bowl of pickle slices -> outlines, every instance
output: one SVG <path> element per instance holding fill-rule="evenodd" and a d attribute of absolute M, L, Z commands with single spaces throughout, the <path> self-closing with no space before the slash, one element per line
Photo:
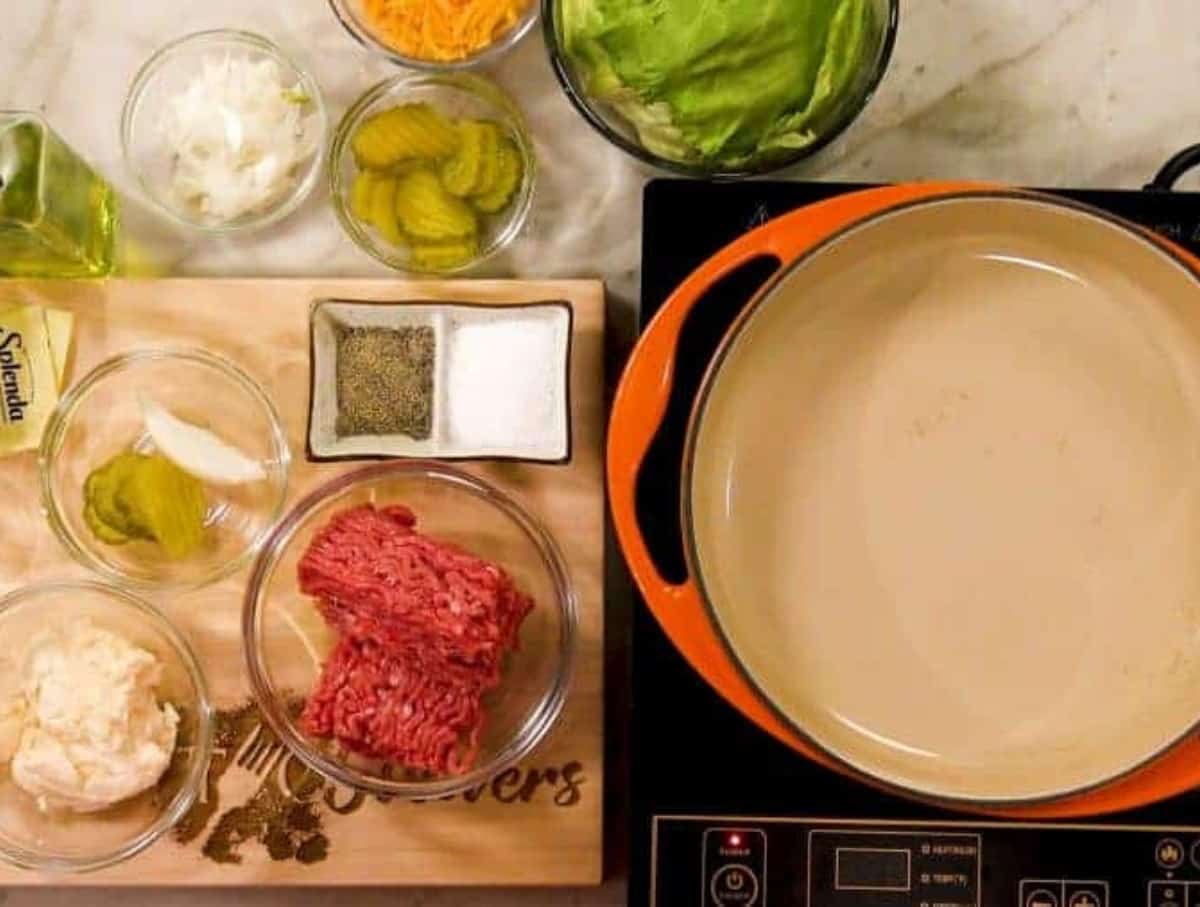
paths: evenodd
<path fill-rule="evenodd" d="M 101 363 L 67 392 L 49 419 L 38 454 L 43 511 L 62 545 L 78 562 L 118 584 L 163 590 L 185 590 L 205 586 L 230 574 L 253 557 L 280 516 L 286 498 L 290 453 L 281 419 L 264 389 L 235 363 L 203 350 L 171 347 L 128 350 Z"/>
<path fill-rule="evenodd" d="M 532 145 L 523 115 L 509 96 L 493 82 L 471 73 L 434 75 L 400 75 L 381 82 L 361 97 L 345 114 L 335 134 L 330 159 L 331 196 L 343 227 L 354 242 L 375 258 L 395 269 L 419 273 L 449 273 L 464 270 L 495 254 L 517 237 L 528 215 L 533 193 L 535 166 Z"/>

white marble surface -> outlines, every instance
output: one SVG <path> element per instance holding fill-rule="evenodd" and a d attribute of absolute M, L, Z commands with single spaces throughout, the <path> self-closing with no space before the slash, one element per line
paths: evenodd
<path fill-rule="evenodd" d="M 901 36 L 889 74 L 873 104 L 846 137 L 795 176 L 864 180 L 969 177 L 1038 185 L 1138 186 L 1172 153 L 1200 137 L 1200 4 L 1193 0 L 902 0 Z M 0 108 L 40 108 L 72 143 L 126 190 L 131 186 L 120 162 L 117 123 L 127 83 L 141 61 L 168 39 L 202 28 L 238 26 L 267 33 L 311 67 L 322 84 L 334 116 L 390 67 L 370 59 L 335 23 L 322 0 L 0 0 Z M 555 84 L 536 34 L 496 67 L 495 76 L 516 94 L 531 118 L 543 167 L 536 210 L 527 234 L 489 272 L 522 275 L 601 275 L 611 284 L 614 357 L 619 356 L 631 337 L 640 243 L 640 189 L 648 174 L 608 147 L 577 118 Z M 259 238 L 218 240 L 173 235 L 162 225 L 131 210 L 130 227 L 149 258 L 168 270 L 184 274 L 290 274 L 373 275 L 383 270 L 344 238 L 322 192 L 296 215 Z M 428 905 L 615 905 L 623 902 L 623 885 L 616 879 L 600 890 L 583 892 L 409 892 L 346 894 L 239 892 L 237 902 L 250 905 L 385 904 Z M 87 893 L 86 904 L 104 907 L 144 902 L 166 907 L 197 907 L 229 901 L 229 896 L 194 891 L 147 895 Z M 3 907 L 45 907 L 80 903 L 80 892 L 14 891 L 0 894 Z"/>

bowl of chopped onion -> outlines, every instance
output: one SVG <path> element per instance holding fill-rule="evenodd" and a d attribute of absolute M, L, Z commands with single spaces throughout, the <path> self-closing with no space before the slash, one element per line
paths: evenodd
<path fill-rule="evenodd" d="M 278 221 L 294 211 L 314 187 L 321 172 L 328 128 L 327 116 L 317 82 L 267 38 L 235 29 L 199 32 L 171 42 L 154 54 L 135 75 L 122 112 L 121 131 L 125 162 L 147 198 L 170 218 L 187 226 L 213 232 L 248 230 Z"/>
<path fill-rule="evenodd" d="M 493 60 L 517 44 L 530 30 L 538 18 L 538 3 L 533 0 L 366 0 L 329 0 L 331 8 L 348 33 L 365 48 L 403 66 L 426 70 L 441 71 L 470 68 Z"/>

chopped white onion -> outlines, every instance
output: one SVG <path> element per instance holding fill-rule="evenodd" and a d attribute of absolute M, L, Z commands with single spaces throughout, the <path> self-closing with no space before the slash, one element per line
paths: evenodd
<path fill-rule="evenodd" d="M 254 60 L 230 55 L 203 59 L 200 72 L 167 105 L 162 126 L 164 139 L 173 156 L 170 191 L 174 204 L 211 223 L 225 223 L 267 209 L 282 199 L 303 175 L 304 166 L 316 152 L 319 139 L 315 113 L 300 84 L 289 84 L 278 62 L 270 59 Z"/>

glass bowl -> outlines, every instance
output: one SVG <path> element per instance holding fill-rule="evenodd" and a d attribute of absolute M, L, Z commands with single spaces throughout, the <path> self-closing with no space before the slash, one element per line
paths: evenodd
<path fill-rule="evenodd" d="M 566 0 L 541 0 L 543 28 L 551 65 L 568 99 L 585 120 L 609 142 L 633 157 L 654 167 L 691 177 L 730 179 L 753 177 L 790 167 L 811 156 L 837 138 L 859 115 L 872 97 L 889 64 L 898 29 L 900 0 L 868 0 L 874 16 L 874 26 L 863 61 L 850 82 L 837 97 L 807 128 L 813 132 L 813 140 L 803 147 L 761 153 L 747 161 L 689 160 L 667 157 L 649 148 L 630 121 L 589 89 L 586 76 L 566 49 L 561 29 L 561 7 Z"/>
<path fill-rule="evenodd" d="M 0 699 L 6 701 L 20 691 L 26 646 L 35 633 L 88 618 L 99 628 L 114 632 L 155 655 L 164 669 L 157 691 L 159 702 L 169 702 L 180 716 L 175 754 L 164 775 L 152 789 L 96 813 L 82 813 L 39 809 L 36 799 L 16 784 L 5 765 L 0 765 L 0 858 L 21 868 L 44 872 L 69 873 L 97 870 L 134 857 L 171 829 L 192 807 L 204 783 L 212 748 L 212 711 L 203 672 L 189 644 L 164 615 L 148 603 L 113 586 L 87 581 L 45 583 L 19 589 L 0 599 L 0 637 L 6 642 L 0 654 Z"/>
<path fill-rule="evenodd" d="M 491 80 L 469 73 L 397 75 L 372 87 L 348 109 L 335 131 L 329 159 L 331 197 L 338 217 L 348 235 L 364 251 L 394 269 L 417 273 L 451 273 L 463 271 L 483 261 L 507 246 L 521 231 L 531 208 L 536 174 L 536 164 L 532 141 L 524 116 L 513 100 Z M 499 123 L 520 154 L 524 166 L 521 182 L 507 206 L 496 214 L 481 216 L 482 230 L 477 254 L 472 259 L 441 269 L 420 268 L 410 261 L 407 249 L 389 243 L 375 228 L 360 221 L 353 213 L 351 202 L 352 183 L 358 170 L 350 140 L 364 120 L 396 105 L 426 102 L 447 116 L 488 119 Z"/>
<path fill-rule="evenodd" d="M 329 0 L 330 7 L 348 33 L 367 50 L 383 56 L 399 65 L 420 70 L 442 72 L 466 69 L 492 62 L 516 45 L 532 28 L 538 17 L 538 0 L 529 0 L 525 11 L 511 28 L 490 44 L 472 54 L 457 60 L 433 60 L 409 56 L 395 49 L 369 20 L 365 12 L 363 0 Z"/>
<path fill-rule="evenodd" d="M 323 776 L 366 792 L 417 800 L 452 795 L 486 782 L 531 753 L 559 718 L 568 689 L 573 664 L 578 605 L 562 556 L 546 530 L 516 502 L 491 485 L 462 471 L 428 461 L 404 461 L 362 468 L 331 481 L 304 499 L 279 525 L 258 558 L 247 591 L 243 615 L 245 654 L 253 694 L 267 722 L 298 758 Z M 483 698 L 487 716 L 476 765 L 462 774 L 433 777 L 416 775 L 388 763 L 351 754 L 332 742 L 311 737 L 299 726 L 298 711 L 318 678 L 323 661 L 337 640 L 311 600 L 299 590 L 296 566 L 316 532 L 341 510 L 368 503 L 405 505 L 417 515 L 417 530 L 505 567 L 520 590 L 534 598 L 535 606 L 521 627 L 519 649 L 507 655 L 500 685 Z"/>
<path fill-rule="evenodd" d="M 135 586 L 174 589 L 196 588 L 224 578 L 251 559 L 283 512 L 290 455 L 281 419 L 263 389 L 235 364 L 205 351 L 179 348 L 133 350 L 101 363 L 66 393 L 48 421 L 41 443 L 39 462 L 42 503 L 50 525 L 64 547 L 78 562 L 110 579 Z M 240 485 L 206 485 L 206 538 L 200 550 L 185 559 L 170 560 L 155 542 L 134 540 L 118 546 L 101 543 L 85 523 L 83 486 L 88 473 L 122 451 L 148 452 L 153 448 L 144 427 L 140 399 L 147 394 L 180 419 L 208 428 L 263 466 L 265 479 Z"/>
<path fill-rule="evenodd" d="M 214 30 L 195 33 L 162 46 L 138 71 L 128 91 L 121 118 L 121 135 L 125 162 L 150 202 L 173 220 L 191 228 L 217 233 L 253 230 L 280 220 L 296 210 L 320 179 L 328 129 L 327 113 L 316 80 L 292 61 L 270 40 L 252 33 L 235 30 Z M 160 132 L 168 104 L 200 73 L 204 60 L 228 57 L 254 61 L 271 60 L 278 66 L 287 84 L 296 86 L 311 108 L 304 137 L 312 146 L 312 153 L 293 175 L 291 182 L 260 208 L 230 220 L 213 219 L 174 200 L 170 189 L 176 156 Z M 233 131 L 236 123 L 230 115 L 225 129 Z"/>

